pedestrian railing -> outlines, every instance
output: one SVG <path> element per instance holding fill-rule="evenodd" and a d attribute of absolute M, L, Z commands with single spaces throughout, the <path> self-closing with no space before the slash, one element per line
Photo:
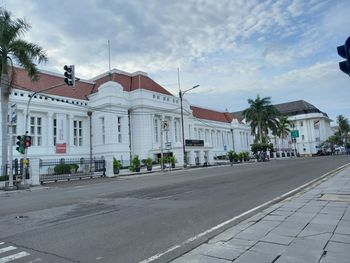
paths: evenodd
<path fill-rule="evenodd" d="M 68 159 L 60 158 L 62 159 L 46 160 L 40 160 L 39 165 L 39 173 L 40 183 L 42 184 L 46 182 L 55 182 L 65 180 L 77 180 L 85 178 L 102 177 L 106 176 L 106 163 L 104 159 L 88 159 L 84 158 L 72 159 Z"/>

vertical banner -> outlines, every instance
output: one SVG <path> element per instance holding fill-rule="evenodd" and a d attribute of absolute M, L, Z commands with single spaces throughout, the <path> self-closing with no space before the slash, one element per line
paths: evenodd
<path fill-rule="evenodd" d="M 56 153 L 60 153 L 62 154 L 66 153 L 67 143 L 66 144 L 67 134 L 67 127 L 66 114 L 62 114 L 58 113 L 56 115 L 56 123 L 57 127 L 56 129 L 57 133 L 56 146 Z"/>

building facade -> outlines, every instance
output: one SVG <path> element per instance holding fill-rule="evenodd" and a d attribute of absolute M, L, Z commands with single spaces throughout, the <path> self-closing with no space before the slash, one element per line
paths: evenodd
<path fill-rule="evenodd" d="M 274 105 L 281 114 L 287 117 L 291 124 L 289 129 L 296 132 L 294 134 L 298 136 L 294 138 L 291 137 L 291 133 L 285 138 L 279 138 L 270 133 L 269 136 L 270 141 L 274 146 L 274 157 L 280 157 L 289 155 L 292 152 L 296 152 L 303 156 L 309 156 L 316 153 L 319 149 L 319 145 L 330 137 L 333 133 L 330 124 L 332 120 L 328 116 L 328 115 L 317 108 L 313 105 L 303 100 L 288 102 Z M 242 111 L 233 113 L 238 119 L 243 119 Z"/>
<path fill-rule="evenodd" d="M 127 166 L 134 155 L 139 155 L 140 159 L 145 159 L 149 157 L 156 161 L 162 155 L 175 156 L 179 164 L 183 164 L 183 145 L 180 99 L 172 94 L 153 80 L 144 72 L 129 73 L 118 70 L 113 70 L 100 75 L 88 81 L 84 80 L 77 81 L 75 89 L 64 85 L 49 89 L 63 82 L 63 76 L 48 72 L 41 72 L 39 82 L 32 83 L 23 69 L 16 67 L 16 77 L 10 97 L 10 104 L 15 104 L 17 116 L 17 123 L 10 127 L 12 133 L 11 148 L 14 158 L 23 157 L 15 150 L 16 136 L 24 135 L 27 130 L 32 137 L 32 145 L 28 150 L 28 157 L 44 159 L 101 157 L 112 156 L 121 161 L 123 165 Z M 243 151 L 249 151 L 253 139 L 250 134 L 250 127 L 234 118 L 232 113 L 222 112 L 191 105 L 183 99 L 185 149 L 186 153 L 187 163 L 191 165 L 200 165 L 206 162 L 213 163 L 219 156 L 226 155 L 228 150 Z M 44 89 L 48 91 L 39 92 Z"/>

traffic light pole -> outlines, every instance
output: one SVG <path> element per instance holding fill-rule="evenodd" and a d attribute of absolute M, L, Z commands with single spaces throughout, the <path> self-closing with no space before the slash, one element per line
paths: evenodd
<path fill-rule="evenodd" d="M 11 188 L 13 188 L 13 137 L 13 124 L 11 123 L 9 123 L 9 144 L 10 148 L 9 153 L 9 183 L 8 187 Z"/>
<path fill-rule="evenodd" d="M 25 135 L 29 135 L 29 130 L 28 126 L 29 118 L 29 107 L 33 97 L 37 94 L 53 89 L 58 87 L 66 85 L 66 83 L 61 83 L 56 85 L 34 92 L 29 99 L 28 104 L 27 102 L 25 121 Z M 27 149 L 25 146 L 24 150 L 23 165 L 22 184 L 24 186 L 26 186 L 26 179 L 28 168 L 29 160 L 28 162 L 27 155 Z"/>

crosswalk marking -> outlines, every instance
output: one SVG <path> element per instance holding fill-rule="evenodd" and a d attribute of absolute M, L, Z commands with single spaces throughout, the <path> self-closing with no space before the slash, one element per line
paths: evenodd
<path fill-rule="evenodd" d="M 17 248 L 13 246 L 7 246 L 9 247 L 1 248 L 0 249 L 0 253 L 3 253 L 9 251 L 14 250 Z"/>
<path fill-rule="evenodd" d="M 5 257 L 0 258 L 0 263 L 6 263 L 12 261 L 16 259 L 22 258 L 31 254 L 27 253 L 28 252 L 21 252 L 16 254 L 15 254 Z"/>

